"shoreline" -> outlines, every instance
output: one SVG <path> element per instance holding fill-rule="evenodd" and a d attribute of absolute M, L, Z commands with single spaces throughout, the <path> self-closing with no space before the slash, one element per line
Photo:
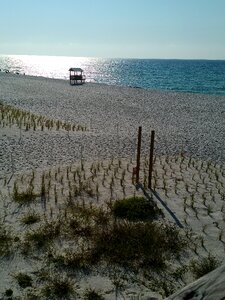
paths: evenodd
<path fill-rule="evenodd" d="M 93 84 L 114 87 L 129 88 L 138 89 L 142 89 L 151 92 L 173 93 L 196 95 L 203 95 L 217 97 L 225 97 L 225 94 L 221 94 L 217 92 L 213 93 L 212 91 L 211 93 L 194 91 L 193 92 L 189 91 L 174 89 L 160 89 L 137 86 L 117 84 L 103 83 L 92 81 L 86 81 L 86 84 Z M 45 79 L 65 81 L 69 81 L 69 75 L 67 78 L 47 77 L 39 75 L 31 75 L 14 71 L 4 70 L 6 69 L 1 69 L 0 72 L 0 77 L 2 73 L 3 74 L 17 76 L 25 76 L 31 79 L 34 78 Z"/>

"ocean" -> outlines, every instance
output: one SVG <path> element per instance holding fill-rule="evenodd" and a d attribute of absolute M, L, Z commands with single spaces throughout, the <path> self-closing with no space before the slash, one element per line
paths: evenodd
<path fill-rule="evenodd" d="M 177 91 L 183 92 L 200 93 L 219 95 L 225 95 L 225 60 L 189 60 L 167 59 L 115 59 L 79 57 L 48 56 L 20 55 L 0 55 L 0 66 L 1 72 L 9 71 L 29 75 L 63 79 L 68 80 L 69 75 L 68 71 L 70 67 L 79 67 L 83 69 L 88 82 L 102 83 L 111 85 L 128 86 L 158 90 Z"/>

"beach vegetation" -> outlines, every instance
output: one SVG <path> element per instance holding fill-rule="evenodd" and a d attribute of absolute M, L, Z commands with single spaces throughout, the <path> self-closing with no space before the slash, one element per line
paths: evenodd
<path fill-rule="evenodd" d="M 18 285 L 22 288 L 24 288 L 31 287 L 33 282 L 33 281 L 30 275 L 27 274 L 23 272 L 19 272 L 19 273 L 13 275 L 13 276 L 17 281 Z"/>
<path fill-rule="evenodd" d="M 120 222 L 115 222 L 103 230 L 99 230 L 98 234 L 94 237 L 92 252 L 93 255 L 101 257 L 111 264 L 115 264 L 133 268 L 139 267 L 140 268 L 164 268 L 166 260 L 171 258 L 174 255 L 178 255 L 186 245 L 185 240 L 179 233 L 175 227 L 169 225 L 165 226 L 163 224 L 151 222 L 140 222 L 118 221 Z"/>
<path fill-rule="evenodd" d="M 37 248 L 42 248 L 50 243 L 59 235 L 60 231 L 60 225 L 59 221 L 45 221 L 45 223 L 41 225 L 37 229 L 29 231 L 25 234 L 24 241 L 24 245 L 27 250 L 33 246 Z"/>
<path fill-rule="evenodd" d="M 61 270 L 63 267 L 63 269 L 78 270 L 86 270 L 90 269 L 91 265 L 91 258 L 89 254 L 89 252 L 84 250 L 85 245 L 83 243 L 81 249 L 77 249 L 76 251 L 73 249 L 67 249 L 63 252 L 61 253 L 57 253 L 54 251 L 50 251 L 48 254 L 48 260 L 53 263 L 54 263 L 55 266 Z"/>
<path fill-rule="evenodd" d="M 0 223 L 0 257 L 3 256 L 8 256 L 10 254 L 12 247 L 12 239 L 13 239 L 11 234 L 7 227 L 1 222 Z"/>
<path fill-rule="evenodd" d="M 83 299 L 86 300 L 103 300 L 105 299 L 102 295 L 101 291 L 91 288 L 87 289 L 86 289 L 84 293 Z"/>
<path fill-rule="evenodd" d="M 171 276 L 170 262 L 177 259 L 189 245 L 192 255 L 200 257 L 202 251 L 208 254 L 207 232 L 211 231 L 211 226 L 216 226 L 218 230 L 217 241 L 223 242 L 223 231 L 220 222 L 202 226 L 203 235 L 197 239 L 194 239 L 194 229 L 189 237 L 186 231 L 181 230 L 164 221 L 162 212 L 151 199 L 146 199 L 141 192 L 135 190 L 127 170 L 127 161 L 119 166 L 118 160 L 106 164 L 85 162 L 82 171 L 81 163 L 53 168 L 43 172 L 34 171 L 15 180 L 14 195 L 28 194 L 36 196 L 45 195 L 47 209 L 37 213 L 29 207 L 28 212 L 26 207 L 19 210 L 23 215 L 18 218 L 19 224 L 31 226 L 24 231 L 19 240 L 19 244 L 22 254 L 32 256 L 41 254 L 42 260 L 56 272 L 65 271 L 71 279 L 72 273 L 87 274 L 95 271 L 97 266 L 107 267 L 107 275 L 111 280 L 110 273 L 112 269 L 125 270 L 131 275 L 135 273 L 139 276 L 137 280 L 145 280 L 146 286 L 151 286 L 151 282 L 156 284 L 155 288 L 163 295 L 167 295 L 186 279 L 181 279 L 180 270 L 175 274 L 178 282 L 174 285 L 164 281 L 166 275 Z M 183 216 L 178 215 L 189 228 L 192 224 L 192 218 L 198 218 L 200 222 L 203 212 L 207 210 L 208 200 L 215 195 L 215 202 L 220 201 L 218 208 L 223 214 L 225 210 L 222 199 L 217 190 L 221 188 L 221 184 L 209 185 L 207 179 L 204 187 L 199 176 L 189 176 L 189 169 L 186 171 L 187 162 L 186 157 L 183 163 L 183 174 L 175 174 L 177 170 L 169 156 L 157 158 L 154 172 L 156 187 L 160 194 L 163 190 L 169 196 L 174 195 L 171 189 L 175 188 L 177 192 L 182 198 L 181 207 L 183 211 Z M 147 184 L 148 164 L 145 170 L 142 165 L 140 172 L 141 182 Z M 42 294 L 43 299 L 47 298 L 48 293 L 50 298 L 57 299 L 53 291 L 52 282 L 51 287 L 46 289 L 46 295 Z M 41 281 L 41 287 L 50 285 L 50 280 L 46 278 Z M 85 297 L 95 297 L 96 290 L 89 290 Z M 188 169 L 200 166 L 192 160 Z M 151 272 L 152 278 L 140 277 L 146 272 Z M 201 196 L 206 199 L 206 207 L 203 206 Z M 209 209 L 214 211 L 214 206 L 211 202 Z M 196 183 L 200 181 L 198 190 L 196 190 Z M 118 296 L 120 294 L 119 288 L 115 288 Z M 154 275 L 160 280 L 154 282 Z M 99 205 L 104 201 L 104 206 Z M 105 186 L 100 185 L 103 181 Z M 59 205 L 54 208 L 55 203 Z M 134 166 L 130 165 L 129 170 Z M 47 277 L 51 277 L 50 272 Z M 120 275 L 116 273 L 116 278 Z M 63 243 L 63 247 L 59 246 Z"/>
<path fill-rule="evenodd" d="M 220 262 L 216 257 L 209 253 L 209 255 L 198 260 L 192 260 L 190 264 L 190 269 L 195 279 L 197 279 L 207 274 L 217 268 L 220 264 Z"/>
<path fill-rule="evenodd" d="M 75 294 L 74 288 L 74 284 L 72 280 L 66 276 L 60 274 L 56 274 L 53 276 L 49 277 L 47 282 L 45 285 L 42 289 L 42 295 L 44 296 L 48 299 L 68 299 Z"/>
<path fill-rule="evenodd" d="M 150 220 L 157 219 L 158 217 L 163 215 L 163 214 L 161 210 L 157 208 L 155 204 L 149 200 L 143 197 L 140 197 L 134 196 L 132 197 L 131 197 L 115 201 L 113 205 L 112 210 L 113 213 L 116 218 L 121 218 L 126 219 L 131 221 Z"/>
<path fill-rule="evenodd" d="M 222 229 L 220 229 L 219 236 L 219 241 L 223 242 L 223 240 L 224 230 Z"/>
<path fill-rule="evenodd" d="M 34 211 L 30 211 L 28 212 L 24 215 L 22 217 L 20 220 L 21 224 L 26 225 L 31 225 L 40 221 L 40 215 L 38 214 Z"/>
<path fill-rule="evenodd" d="M 168 260 L 179 255 L 186 246 L 185 237 L 173 226 L 157 222 L 147 221 L 137 221 L 135 217 L 135 222 L 120 218 L 116 221 L 109 210 L 103 210 L 103 208 L 95 208 L 91 206 L 81 205 L 77 204 L 67 208 L 66 215 L 63 222 L 61 222 L 62 229 L 60 234 L 68 240 L 72 241 L 76 248 L 69 248 L 63 251 L 49 251 L 48 258 L 57 268 L 70 268 L 78 270 L 87 270 L 98 263 L 103 261 L 111 266 L 116 265 L 126 267 L 133 269 L 142 268 L 153 268 L 160 269 L 165 268 L 167 259 Z M 55 236 L 55 232 L 48 234 L 48 229 L 29 232 L 25 237 L 30 242 L 42 247 L 46 244 L 46 240 L 50 241 Z"/>
<path fill-rule="evenodd" d="M 24 130 L 27 131 L 33 128 L 34 131 L 38 129 L 42 131 L 45 129 L 51 130 L 52 129 L 58 130 L 73 131 L 86 131 L 88 127 L 78 124 L 74 124 L 69 122 L 65 122 L 61 120 L 59 120 L 51 119 L 45 116 L 40 116 L 22 109 L 17 108 L 10 105 L 7 105 L 1 102 L 0 106 L 1 110 L 0 119 L 0 125 L 4 120 L 4 124 L 10 126 L 15 125 Z"/>
<path fill-rule="evenodd" d="M 6 297 L 10 297 L 13 295 L 13 291 L 10 287 L 10 289 L 6 289 L 5 294 Z M 7 298 L 7 299 L 8 299 L 9 298 Z"/>
<path fill-rule="evenodd" d="M 22 192 L 20 192 L 19 193 L 17 184 L 14 184 L 13 195 L 13 199 L 17 204 L 22 205 L 27 205 L 31 204 L 36 198 L 38 196 L 34 194 L 31 189 L 26 190 L 28 191 Z"/>

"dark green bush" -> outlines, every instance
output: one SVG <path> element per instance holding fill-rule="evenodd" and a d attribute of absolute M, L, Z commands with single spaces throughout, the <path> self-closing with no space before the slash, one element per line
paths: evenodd
<path fill-rule="evenodd" d="M 113 213 L 115 217 L 122 218 L 132 221 L 147 220 L 152 220 L 158 218 L 161 214 L 162 216 L 162 211 L 156 207 L 156 205 L 145 198 L 143 197 L 132 197 L 124 199 L 115 201 L 115 202 L 112 208 Z"/>

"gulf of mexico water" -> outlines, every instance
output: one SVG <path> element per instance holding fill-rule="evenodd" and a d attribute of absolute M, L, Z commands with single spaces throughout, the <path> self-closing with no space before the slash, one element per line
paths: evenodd
<path fill-rule="evenodd" d="M 201 93 L 219 95 L 225 95 L 225 60 L 187 60 L 165 59 L 116 59 L 77 57 L 49 56 L 38 56 L 28 55 L 24 56 L 18 55 L 0 55 L 0 68 L 3 72 L 6 70 L 23 74 L 37 76 L 42 76 L 52 78 L 56 78 L 68 80 L 69 76 L 68 68 L 73 67 L 79 67 L 83 69 L 88 82 L 102 83 L 112 85 L 128 86 L 158 90 L 176 91 L 196 93 Z"/>

